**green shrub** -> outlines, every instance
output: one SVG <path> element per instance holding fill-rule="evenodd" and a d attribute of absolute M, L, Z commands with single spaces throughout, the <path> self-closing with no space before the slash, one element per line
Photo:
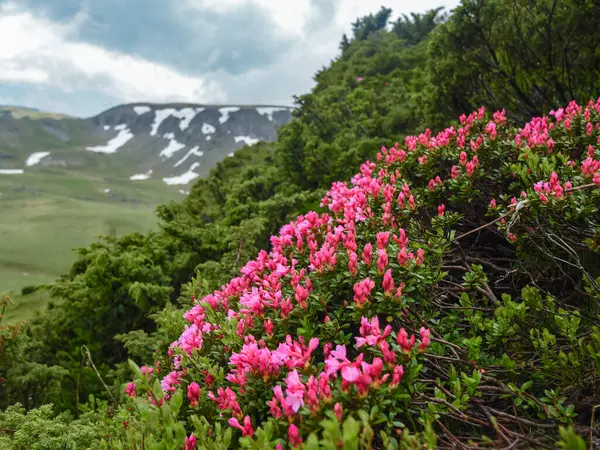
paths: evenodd
<path fill-rule="evenodd" d="M 21 295 L 24 296 L 31 294 L 37 291 L 38 290 L 38 286 L 34 285 L 26 285 L 28 286 L 24 286 L 21 290 Z"/>
<path fill-rule="evenodd" d="M 573 102 L 550 117 L 535 118 L 519 129 L 508 121 L 503 110 L 488 117 L 483 108 L 434 136 L 429 130 L 379 152 L 376 163 L 366 161 L 350 184 L 335 182 L 322 203 L 332 214 L 309 213 L 298 217 L 271 238 L 271 248 L 243 267 L 240 276 L 203 298 L 192 297 L 193 307 L 183 314 L 188 323 L 169 351 L 171 362 L 160 361 L 152 367 L 131 365 L 138 377 L 126 388 L 151 436 L 139 430 L 130 442 L 154 442 L 150 447 L 223 448 L 426 448 L 464 445 L 551 448 L 560 445 L 580 447 L 581 438 L 565 427 L 589 427 L 590 406 L 600 403 L 600 331 L 598 327 L 600 296 L 600 148 L 600 99 L 582 108 Z"/>

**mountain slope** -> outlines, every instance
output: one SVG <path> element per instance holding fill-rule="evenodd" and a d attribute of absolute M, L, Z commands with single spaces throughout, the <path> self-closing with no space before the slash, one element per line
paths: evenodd
<path fill-rule="evenodd" d="M 8 109 L 0 110 L 0 174 L 19 174 L 23 171 L 64 168 L 96 173 L 108 172 L 114 177 L 136 181 L 158 178 L 168 185 L 186 185 L 198 177 L 203 176 L 220 161 L 242 146 L 275 139 L 277 129 L 291 119 L 291 108 L 279 106 L 241 106 L 178 104 L 155 105 L 146 103 L 116 106 L 96 116 L 86 119 L 67 118 L 55 119 L 39 114 L 40 120 L 16 115 Z"/>
<path fill-rule="evenodd" d="M 187 195 L 196 179 L 207 175 L 212 167 L 245 145 L 275 139 L 278 128 L 291 119 L 291 108 L 275 106 L 240 106 L 177 104 L 158 105 L 146 103 L 117 106 L 90 118 L 61 117 L 27 108 L 0 106 L 0 209 L 2 213 L 0 224 L 0 291 L 18 291 L 27 285 L 51 281 L 69 268 L 75 256 L 71 249 L 87 245 L 99 235 L 120 235 L 133 231 L 146 232 L 155 227 L 156 219 L 154 213 L 156 206 Z"/>

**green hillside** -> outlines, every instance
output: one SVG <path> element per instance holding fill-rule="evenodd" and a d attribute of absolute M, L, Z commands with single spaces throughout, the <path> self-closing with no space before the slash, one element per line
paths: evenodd
<path fill-rule="evenodd" d="M 67 271 L 76 258 L 75 248 L 86 246 L 101 235 L 116 236 L 136 231 L 145 232 L 156 228 L 155 205 L 184 197 L 179 193 L 166 187 L 158 181 L 150 181 L 142 185 L 78 172 L 54 170 L 45 172 L 27 173 L 20 175 L 0 175 L 0 210 L 2 214 L 0 225 L 0 291 L 13 295 L 17 306 L 8 312 L 6 319 L 12 321 L 31 318 L 44 305 L 43 298 L 49 298 L 41 292 L 22 298 L 19 294 L 24 287 L 52 282 Z"/>
<path fill-rule="evenodd" d="M 206 177 L 211 169 L 245 143 L 234 140 L 236 134 L 245 134 L 243 139 L 273 138 L 281 116 L 267 118 L 259 113 L 261 105 L 228 108 L 224 105 L 144 104 L 141 115 L 135 112 L 137 104 L 117 106 L 89 119 L 69 118 L 26 108 L 0 107 L 0 209 L 3 219 L 0 225 L 0 291 L 16 296 L 25 288 L 53 281 L 68 270 L 76 256 L 73 249 L 86 246 L 100 235 L 119 236 L 135 231 L 143 233 L 157 228 L 155 210 L 158 205 L 184 198 L 192 187 L 185 184 L 168 185 L 162 178 L 177 177 L 193 167 L 194 176 Z M 36 297 L 14 298 L 18 305 L 8 313 L 7 320 L 30 319 L 43 303 L 39 291 Z M 109 153 L 89 151 L 90 147 L 106 145 L 122 132 L 119 125 L 131 127 L 131 137 L 116 151 Z M 190 119 L 198 115 L 199 121 L 182 125 L 179 118 L 159 117 L 159 111 L 179 111 L 192 111 Z M 221 108 L 239 110 L 239 118 L 234 111 L 224 124 Z M 168 157 L 162 151 L 175 143 L 174 153 Z M 131 180 L 132 175 L 150 175 L 147 179 Z M 262 108 L 288 111 L 290 108 L 261 106 Z M 162 131 L 153 135 L 154 125 Z"/>
<path fill-rule="evenodd" d="M 69 118 L 72 117 L 64 114 L 41 111 L 36 109 L 16 106 L 8 106 L 0 105 L 0 111 L 6 111 L 10 112 L 12 116 L 18 119 L 20 118 L 43 119 L 41 118 L 60 119 Z"/>
<path fill-rule="evenodd" d="M 276 141 L 238 150 L 193 184 L 189 197 L 158 205 L 154 230 L 98 239 L 81 249 L 68 270 L 43 293 L 29 295 L 31 305 L 50 299 L 49 307 L 26 323 L 0 324 L 0 446 L 9 448 L 296 449 L 300 450 L 531 449 L 588 450 L 600 440 L 597 406 L 600 402 L 600 68 L 596 45 L 600 37 L 600 9 L 595 1 L 464 0 L 445 16 L 440 9 L 391 20 L 392 11 L 385 8 L 356 20 L 340 42 L 338 57 L 315 75 L 316 87 L 297 97 L 293 120 L 279 128 Z M 118 186 L 85 172 L 45 196 L 74 211 L 91 211 L 80 204 L 127 207 L 124 201 L 102 199 L 103 189 Z M 17 318 L 24 299 L 1 297 L 0 308 Z M 27 216 L 13 209 L 15 228 Z M 144 198 L 142 192 L 126 190 L 127 197 Z M 126 228 L 130 218 L 113 226 Z"/>

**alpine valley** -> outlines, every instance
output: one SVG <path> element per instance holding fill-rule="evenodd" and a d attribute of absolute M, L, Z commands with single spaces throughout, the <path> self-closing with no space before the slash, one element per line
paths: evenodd
<path fill-rule="evenodd" d="M 77 118 L 20 107 L 0 105 L 0 291 L 18 293 L 23 287 L 52 281 L 68 269 L 75 257 L 71 249 L 89 244 L 97 235 L 119 235 L 133 231 L 147 231 L 155 227 L 156 219 L 154 212 L 157 205 L 186 196 L 195 179 L 206 176 L 218 163 L 242 147 L 275 140 L 278 128 L 290 120 L 292 108 L 286 106 L 262 105 L 243 106 L 233 105 L 163 104 L 140 103 L 116 106 L 91 118 Z"/>

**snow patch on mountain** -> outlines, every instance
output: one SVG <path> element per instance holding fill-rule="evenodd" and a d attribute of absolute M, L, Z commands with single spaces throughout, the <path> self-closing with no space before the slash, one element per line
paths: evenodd
<path fill-rule="evenodd" d="M 185 147 L 185 144 L 180 143 L 176 141 L 177 140 L 171 138 L 167 147 L 162 150 L 159 155 L 162 157 L 165 157 L 165 159 L 168 159 L 174 154 Z"/>
<path fill-rule="evenodd" d="M 99 153 L 114 153 L 121 147 L 134 137 L 133 133 L 128 129 L 126 124 L 121 124 L 114 127 L 115 131 L 116 130 L 120 132 L 113 138 L 109 140 L 107 144 L 102 146 L 98 146 L 86 147 L 86 151 L 87 150 Z"/>
<path fill-rule="evenodd" d="M 219 109 L 221 116 L 220 118 L 219 116 L 219 124 L 223 124 L 229 120 L 230 114 L 231 113 L 239 111 L 241 109 L 238 107 L 223 107 Z"/>
<path fill-rule="evenodd" d="M 24 170 L 20 169 L 0 169 L 0 174 L 23 174 L 24 172 Z"/>
<path fill-rule="evenodd" d="M 179 124 L 180 130 L 184 130 L 188 128 L 190 123 L 198 113 L 205 109 L 203 108 L 184 108 L 181 110 L 174 116 L 181 119 Z"/>
<path fill-rule="evenodd" d="M 189 150 L 187 154 L 177 162 L 175 163 L 174 167 L 178 167 L 180 165 L 191 155 L 195 155 L 199 157 L 203 156 L 204 153 L 201 151 L 199 151 L 199 146 L 196 146 Z"/>
<path fill-rule="evenodd" d="M 108 125 L 104 125 L 103 129 L 106 131 L 110 130 L 111 127 Z"/>
<path fill-rule="evenodd" d="M 159 127 L 163 121 L 173 114 L 176 110 L 172 108 L 165 109 L 156 110 L 154 119 L 150 133 L 151 136 L 155 136 L 157 133 Z"/>
<path fill-rule="evenodd" d="M 155 116 L 150 133 L 151 136 L 156 135 L 161 124 L 165 120 L 169 117 L 172 116 L 180 120 L 179 124 L 179 128 L 183 131 L 188 128 L 190 123 L 197 114 L 205 110 L 203 107 L 194 108 L 190 107 L 186 107 L 179 110 L 172 108 L 168 108 L 157 110 L 155 112 Z"/>
<path fill-rule="evenodd" d="M 214 126 L 204 122 L 201 129 L 202 133 L 206 135 L 207 134 L 213 134 L 216 132 L 216 128 Z"/>
<path fill-rule="evenodd" d="M 27 159 L 25 163 L 27 167 L 33 166 L 37 164 L 45 157 L 51 154 L 49 153 L 51 152 L 33 152 Z"/>
<path fill-rule="evenodd" d="M 152 168 L 151 170 L 144 174 L 137 174 L 130 177 L 130 180 L 136 181 L 145 180 L 149 179 L 153 172 Z"/>
<path fill-rule="evenodd" d="M 273 113 L 280 111 L 284 111 L 288 108 L 276 107 L 257 107 L 256 110 L 260 115 L 266 115 L 270 121 L 274 120 L 273 119 Z"/>
<path fill-rule="evenodd" d="M 135 112 L 137 115 L 141 115 L 151 111 L 151 108 L 148 106 L 134 106 L 133 108 Z"/>
<path fill-rule="evenodd" d="M 187 184 L 196 178 L 201 176 L 193 171 L 200 166 L 200 162 L 194 162 L 190 167 L 187 172 L 186 172 L 181 175 L 173 177 L 163 178 L 163 182 L 164 182 L 168 185 L 183 185 Z"/>
<path fill-rule="evenodd" d="M 249 146 L 253 146 L 254 145 L 260 141 L 261 140 L 256 138 L 252 138 L 249 136 L 235 136 L 234 139 L 236 143 L 243 142 L 247 145 Z"/>

